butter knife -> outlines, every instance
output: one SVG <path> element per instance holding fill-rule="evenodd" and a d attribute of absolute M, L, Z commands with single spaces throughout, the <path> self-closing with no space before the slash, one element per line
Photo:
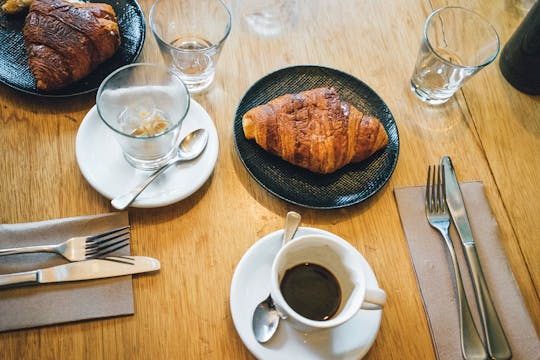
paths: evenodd
<path fill-rule="evenodd" d="M 160 262 L 154 258 L 139 256 L 117 256 L 71 263 L 30 271 L 0 275 L 0 288 L 5 287 L 11 287 L 17 285 L 27 285 L 85 280 L 120 276 L 145 272 L 154 271 L 160 269 Z"/>
<path fill-rule="evenodd" d="M 465 255 L 471 276 L 486 342 L 489 355 L 495 359 L 510 359 L 512 355 L 508 341 L 497 313 L 492 301 L 476 250 L 475 243 L 460 189 L 452 162 L 449 156 L 444 156 L 441 160 L 441 164 L 444 168 L 446 200 L 454 223 L 462 243 Z"/>

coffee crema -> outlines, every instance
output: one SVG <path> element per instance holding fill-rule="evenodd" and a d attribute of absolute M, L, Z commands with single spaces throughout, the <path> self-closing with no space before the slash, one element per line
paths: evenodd
<path fill-rule="evenodd" d="M 309 319 L 319 321 L 323 321 L 331 319 L 339 309 L 341 302 L 341 289 L 338 281 L 334 275 L 328 270 L 322 266 L 311 263 L 303 263 L 292 267 L 286 271 L 280 284 L 280 288 L 284 298 L 287 303 L 295 312 Z"/>

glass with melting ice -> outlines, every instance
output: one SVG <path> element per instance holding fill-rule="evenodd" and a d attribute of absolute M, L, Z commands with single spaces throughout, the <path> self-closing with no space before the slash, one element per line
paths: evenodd
<path fill-rule="evenodd" d="M 155 170 L 171 160 L 176 154 L 181 126 L 189 110 L 190 97 L 187 88 L 177 74 L 164 66 L 152 64 L 132 64 L 118 69 L 105 79 L 99 88 L 96 101 L 98 113 L 103 121 L 111 130 L 122 150 L 127 161 L 136 168 L 144 170 Z"/>

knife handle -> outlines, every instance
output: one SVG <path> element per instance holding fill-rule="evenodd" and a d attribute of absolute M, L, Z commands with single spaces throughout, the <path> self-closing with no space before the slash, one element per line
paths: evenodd
<path fill-rule="evenodd" d="M 488 287 L 484 276 L 481 267 L 475 246 L 472 244 L 464 245 L 465 254 L 473 282 L 474 289 L 486 340 L 488 351 L 492 358 L 497 359 L 510 359 L 512 355 L 508 341 L 504 332 L 503 328 L 492 301 Z"/>
<path fill-rule="evenodd" d="M 8 274 L 0 275 L 0 287 L 10 287 L 14 285 L 23 284 L 38 283 L 38 271 L 26 271 L 28 272 L 23 272 Z"/>
<path fill-rule="evenodd" d="M 481 339 L 474 322 L 464 289 L 459 264 L 456 255 L 454 247 L 447 228 L 439 230 L 445 240 L 451 259 L 454 273 L 458 304 L 460 332 L 461 346 L 463 358 L 469 360 L 488 360 L 488 355 L 482 343 Z"/>

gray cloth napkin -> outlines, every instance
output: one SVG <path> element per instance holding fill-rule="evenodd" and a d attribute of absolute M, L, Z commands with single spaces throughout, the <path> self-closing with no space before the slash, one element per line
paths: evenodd
<path fill-rule="evenodd" d="M 0 331 L 4 331 L 97 318 L 134 314 L 134 308 L 131 275 L 114 278 L 50 284 L 4 289 L 0 289 Z M 126 211 L 101 215 L 69 218 L 29 223 L 0 225 L 0 248 L 7 248 L 58 243 L 74 236 L 97 234 L 130 224 Z M 0 256 L 0 274 L 33 270 L 69 262 L 57 254 L 37 253 L 5 256 Z M 114 255 L 130 255 L 129 246 L 115 252 Z"/>
<path fill-rule="evenodd" d="M 394 189 L 402 224 L 408 244 L 412 261 L 420 289 L 438 359 L 444 360 L 449 359 L 453 360 L 462 358 L 460 347 L 458 309 L 452 270 L 446 246 L 441 236 L 427 221 L 424 208 L 424 186 Z M 496 308 L 511 346 L 514 359 L 540 359 L 540 342 L 517 285 L 498 236 L 498 226 L 492 214 L 480 181 L 460 184 L 476 244 L 478 255 Z M 469 304 L 481 336 L 483 336 L 466 260 L 464 259 L 458 234 L 452 224 L 451 235 L 457 255 Z"/>

